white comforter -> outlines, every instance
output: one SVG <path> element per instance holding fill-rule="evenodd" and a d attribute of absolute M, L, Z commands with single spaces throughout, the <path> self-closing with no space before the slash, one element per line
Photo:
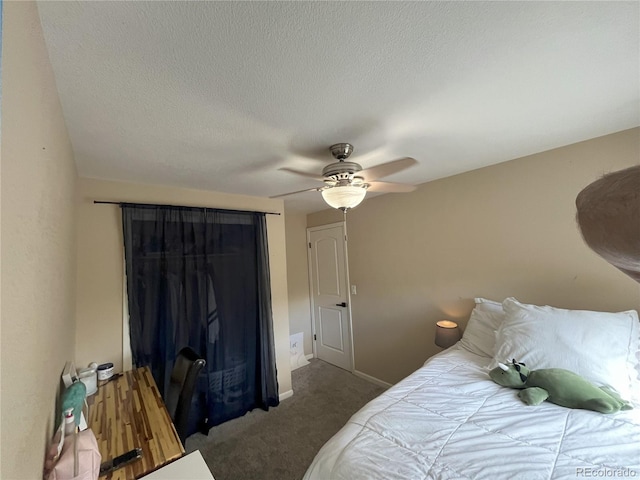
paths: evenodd
<path fill-rule="evenodd" d="M 516 397 L 518 391 L 498 386 L 490 380 L 486 366 L 491 359 L 478 356 L 457 346 L 430 360 L 420 369 L 363 407 L 319 452 L 305 475 L 304 480 L 375 479 L 471 479 L 506 480 L 519 479 L 640 478 L 640 409 L 610 415 L 565 408 L 546 402 L 538 406 L 526 406 Z"/>

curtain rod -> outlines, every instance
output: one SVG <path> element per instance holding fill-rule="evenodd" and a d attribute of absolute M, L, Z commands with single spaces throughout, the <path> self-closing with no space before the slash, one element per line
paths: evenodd
<path fill-rule="evenodd" d="M 207 207 L 179 206 L 175 205 L 159 204 L 140 203 L 132 202 L 124 202 L 104 201 L 94 200 L 93 204 L 109 204 L 121 206 L 144 206 L 161 207 L 184 208 L 189 208 L 204 209 L 224 211 L 230 212 L 255 213 L 260 213 L 268 215 L 281 215 L 281 212 L 268 212 L 258 211 L 238 210 Z"/>

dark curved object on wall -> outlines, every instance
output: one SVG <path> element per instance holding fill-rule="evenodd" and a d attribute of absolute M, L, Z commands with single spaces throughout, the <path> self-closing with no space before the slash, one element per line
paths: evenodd
<path fill-rule="evenodd" d="M 166 406 L 175 426 L 179 436 L 184 446 L 188 431 L 189 418 L 193 396 L 200 371 L 207 362 L 190 347 L 184 347 L 178 354 L 171 374 L 166 402 Z"/>
<path fill-rule="evenodd" d="M 588 246 L 608 262 L 635 280 L 640 283 L 640 164 L 626 169 L 608 174 L 584 188 L 576 197 L 577 220 L 584 239 Z"/>

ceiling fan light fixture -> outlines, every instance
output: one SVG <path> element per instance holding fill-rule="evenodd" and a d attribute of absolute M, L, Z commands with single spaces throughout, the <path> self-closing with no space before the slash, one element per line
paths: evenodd
<path fill-rule="evenodd" d="M 330 188 L 323 189 L 321 193 L 326 203 L 331 207 L 345 211 L 357 206 L 364 200 L 366 193 L 366 186 L 342 185 L 343 186 L 338 185 Z"/>

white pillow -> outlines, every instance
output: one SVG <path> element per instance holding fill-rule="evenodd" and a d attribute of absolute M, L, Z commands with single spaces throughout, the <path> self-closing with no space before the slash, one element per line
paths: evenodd
<path fill-rule="evenodd" d="M 491 358 L 495 356 L 495 336 L 498 329 L 504 318 L 504 313 L 501 303 L 481 298 L 475 298 L 476 307 L 472 311 L 460 343 L 462 347 L 475 354 Z"/>
<path fill-rule="evenodd" d="M 635 379 L 636 355 L 639 345 L 639 325 L 638 314 L 634 310 L 616 313 L 561 309 L 548 306 L 539 306 L 523 304 L 512 298 L 508 298 L 503 303 L 505 318 L 497 333 L 496 350 L 492 369 L 500 362 L 515 360 L 524 363 L 533 370 L 548 368 L 562 368 L 575 372 L 599 386 L 608 385 L 617 390 L 624 399 L 631 400 L 631 392 Z"/>

